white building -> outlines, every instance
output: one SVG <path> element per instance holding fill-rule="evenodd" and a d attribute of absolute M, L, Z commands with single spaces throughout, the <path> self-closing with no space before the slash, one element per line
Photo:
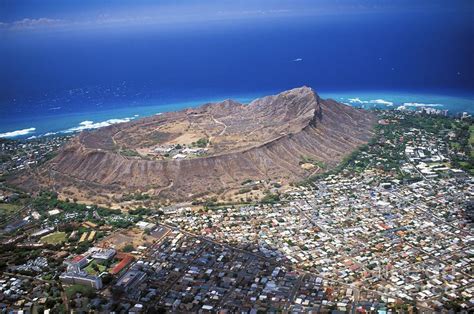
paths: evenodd
<path fill-rule="evenodd" d="M 153 229 L 156 225 L 156 224 L 148 222 L 142 221 L 136 223 L 136 226 L 143 230 L 148 229 Z"/>
<path fill-rule="evenodd" d="M 77 272 L 65 272 L 67 273 L 63 273 L 60 277 L 61 282 L 69 284 L 78 284 L 92 287 L 98 290 L 102 288 L 103 286 L 101 278 L 96 276 L 88 275 L 87 273 L 81 272 L 75 273 Z"/>
<path fill-rule="evenodd" d="M 116 250 L 112 249 L 108 249 L 96 248 L 98 250 L 94 250 L 94 251 L 91 256 L 94 259 L 104 261 L 110 260 L 116 254 Z"/>

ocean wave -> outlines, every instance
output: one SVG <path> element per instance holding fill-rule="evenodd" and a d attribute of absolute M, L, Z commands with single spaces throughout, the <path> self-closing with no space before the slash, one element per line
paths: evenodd
<path fill-rule="evenodd" d="M 125 117 L 127 118 L 117 119 L 111 119 L 104 121 L 100 122 L 96 122 L 88 120 L 80 122 L 79 126 L 70 128 L 66 130 L 62 131 L 62 133 L 70 133 L 79 132 L 85 130 L 96 129 L 109 126 L 115 124 L 128 122 L 136 118 L 134 117 Z"/>
<path fill-rule="evenodd" d="M 404 103 L 403 106 L 418 107 L 440 107 L 445 106 L 442 104 L 438 104 L 434 103 L 430 104 L 421 103 L 411 102 L 406 102 L 408 103 Z"/>
<path fill-rule="evenodd" d="M 41 135 L 41 136 L 45 137 L 55 135 L 59 133 L 57 132 L 49 132 Z"/>
<path fill-rule="evenodd" d="M 348 99 L 350 103 L 356 103 L 363 104 L 368 103 L 368 101 L 364 101 L 359 98 L 350 98 Z"/>
<path fill-rule="evenodd" d="M 31 128 L 23 129 L 9 132 L 1 133 L 0 134 L 0 138 L 11 138 L 19 136 L 23 136 L 31 133 L 35 131 L 37 129 L 33 127 Z"/>
<path fill-rule="evenodd" d="M 60 132 L 46 132 L 48 133 L 41 134 L 36 136 L 34 135 L 27 138 L 27 140 L 30 140 L 44 137 L 53 136 L 59 133 Z"/>
<path fill-rule="evenodd" d="M 389 106 L 393 106 L 394 103 L 393 102 L 382 99 L 366 100 L 361 100 L 361 99 L 357 97 L 355 98 L 350 98 L 347 100 L 351 103 L 364 104 L 379 104 Z"/>
<path fill-rule="evenodd" d="M 389 106 L 393 106 L 394 103 L 393 102 L 382 99 L 377 99 L 373 100 L 368 101 L 371 103 L 384 105 Z"/>

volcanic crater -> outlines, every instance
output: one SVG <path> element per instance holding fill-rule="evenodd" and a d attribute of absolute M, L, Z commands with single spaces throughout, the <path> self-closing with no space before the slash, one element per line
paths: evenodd
<path fill-rule="evenodd" d="M 221 194 L 228 190 L 237 189 L 246 181 L 272 181 L 284 184 L 301 180 L 308 176 L 334 167 L 357 147 L 367 142 L 373 134 L 372 130 L 376 120 L 373 113 L 339 103 L 333 100 L 322 100 L 310 87 L 301 87 L 255 100 L 245 105 L 231 100 L 206 104 L 196 108 L 166 113 L 81 133 L 69 142 L 56 157 L 30 173 L 20 175 L 11 182 L 33 191 L 48 187 L 66 195 L 73 195 L 79 199 L 94 197 L 121 195 L 129 193 L 146 193 L 153 196 L 178 201 L 186 201 Z"/>

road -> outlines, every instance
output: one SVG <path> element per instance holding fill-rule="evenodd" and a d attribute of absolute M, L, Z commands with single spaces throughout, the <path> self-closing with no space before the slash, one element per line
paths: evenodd
<path fill-rule="evenodd" d="M 291 293 L 291 297 L 288 301 L 286 308 L 290 309 L 297 295 L 298 288 L 302 281 L 305 276 L 317 276 L 323 278 L 326 282 L 331 283 L 336 283 L 343 286 L 347 288 L 352 288 L 355 292 L 357 289 L 357 298 L 361 290 L 371 292 L 383 296 L 398 299 L 398 296 L 391 295 L 378 291 L 362 287 L 355 287 L 354 285 L 343 282 L 337 280 L 324 278 L 323 275 L 303 270 L 296 265 L 292 264 L 288 262 L 281 262 L 279 265 L 286 267 L 289 269 L 294 269 L 298 271 L 302 276 L 297 283 L 297 287 L 294 288 Z M 169 225 L 164 223 L 158 224 L 178 231 L 190 237 L 197 238 L 205 242 L 211 243 L 216 245 L 221 246 L 253 256 L 271 262 L 275 261 L 264 256 L 253 252 L 238 248 L 234 247 L 230 245 L 213 240 L 181 229 L 181 228 Z"/>
<path fill-rule="evenodd" d="M 225 132 L 227 128 L 227 125 L 224 123 L 215 119 L 212 115 L 211 117 L 215 123 L 219 124 L 224 126 L 224 128 L 219 134 L 219 136 L 223 135 Z"/>

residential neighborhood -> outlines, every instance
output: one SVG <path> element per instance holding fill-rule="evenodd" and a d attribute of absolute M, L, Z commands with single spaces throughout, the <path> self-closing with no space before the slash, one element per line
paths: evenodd
<path fill-rule="evenodd" d="M 262 202 L 225 204 L 209 203 L 204 205 L 176 204 L 166 207 L 125 211 L 60 199 L 54 192 L 43 192 L 29 202 L 21 192 L 6 202 L 22 208 L 17 215 L 6 217 L 2 228 L 2 241 L 0 289 L 0 308 L 7 313 L 27 313 L 77 311 L 143 313 L 147 312 L 246 313 L 269 312 L 316 313 L 427 313 L 449 311 L 468 312 L 474 308 L 474 290 L 473 177 L 455 130 L 436 127 L 436 123 L 454 124 L 461 120 L 445 117 L 441 114 L 383 111 L 373 140 L 346 159 L 338 168 L 310 178 L 305 182 L 273 189 Z M 422 126 L 432 114 L 435 126 Z M 11 196 L 13 192 L 3 185 L 2 194 Z"/>

